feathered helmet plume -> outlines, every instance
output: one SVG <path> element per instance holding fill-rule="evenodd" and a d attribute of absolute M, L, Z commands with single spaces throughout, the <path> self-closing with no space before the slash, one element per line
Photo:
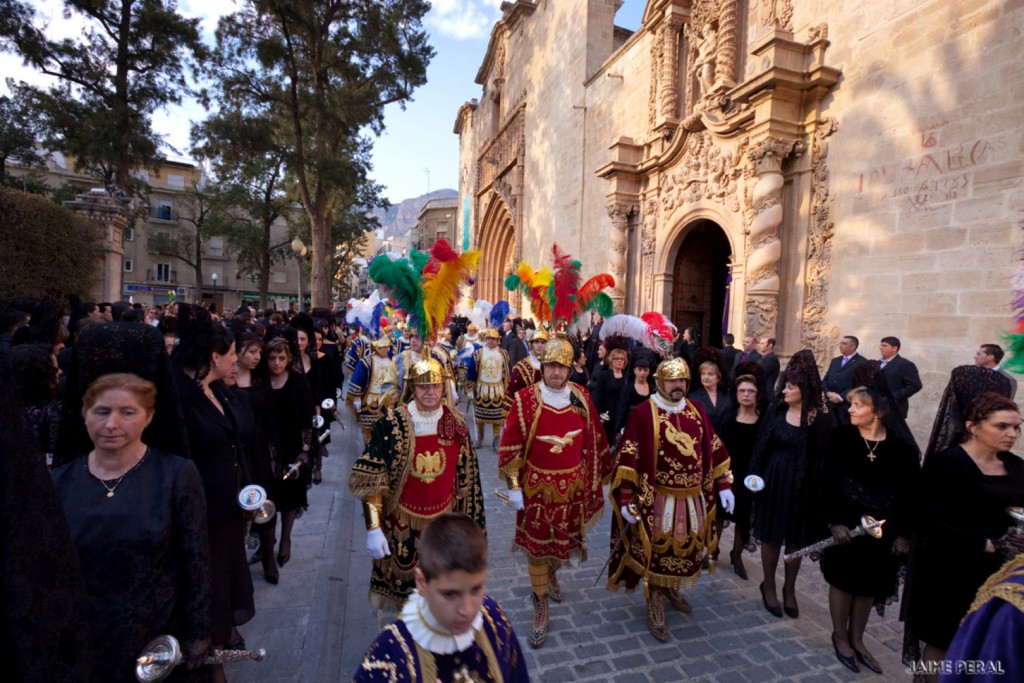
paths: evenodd
<path fill-rule="evenodd" d="M 471 284 L 481 253 L 475 250 L 458 253 L 443 239 L 439 239 L 428 253 L 413 251 L 409 258 L 374 258 L 369 265 L 369 276 L 384 289 L 386 295 L 394 299 L 398 306 L 410 316 L 409 325 L 415 329 L 424 340 L 434 339 L 439 330 L 446 325 L 453 313 L 460 296 L 460 285 Z"/>
<path fill-rule="evenodd" d="M 677 329 L 668 318 L 658 312 L 648 312 L 639 317 L 622 314 L 607 317 L 601 327 L 600 336 L 602 340 L 617 334 L 629 337 L 663 357 L 667 358 L 672 355 L 673 341 L 677 333 Z"/>

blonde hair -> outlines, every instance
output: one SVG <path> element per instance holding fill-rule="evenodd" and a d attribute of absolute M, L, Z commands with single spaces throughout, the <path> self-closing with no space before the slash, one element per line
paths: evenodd
<path fill-rule="evenodd" d="M 705 368 L 713 369 L 716 375 L 719 382 L 720 382 L 722 378 L 722 374 L 720 369 L 716 363 L 712 361 L 706 361 L 700 364 L 698 371 L 698 374 L 702 374 Z"/>

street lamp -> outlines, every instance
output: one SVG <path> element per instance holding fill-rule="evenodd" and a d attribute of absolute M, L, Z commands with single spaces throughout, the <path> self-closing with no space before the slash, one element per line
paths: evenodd
<path fill-rule="evenodd" d="M 290 246 L 295 255 L 297 260 L 297 286 L 298 302 L 297 307 L 300 312 L 302 309 L 303 298 L 302 291 L 302 259 L 307 255 L 307 247 L 299 237 L 295 237 L 292 241 Z"/>
<path fill-rule="evenodd" d="M 212 281 L 213 289 L 216 289 L 217 285 L 218 275 L 216 272 L 211 275 Z"/>

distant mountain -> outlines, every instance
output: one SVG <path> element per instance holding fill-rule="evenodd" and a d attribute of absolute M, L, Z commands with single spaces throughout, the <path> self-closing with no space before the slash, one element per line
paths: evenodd
<path fill-rule="evenodd" d="M 457 197 L 457 191 L 452 189 L 441 189 L 413 198 L 403 200 L 398 203 L 394 203 L 386 210 L 377 209 L 374 213 L 383 228 L 385 237 L 407 234 L 416 224 L 420 213 L 427 202 L 432 199 L 438 198 Z"/>

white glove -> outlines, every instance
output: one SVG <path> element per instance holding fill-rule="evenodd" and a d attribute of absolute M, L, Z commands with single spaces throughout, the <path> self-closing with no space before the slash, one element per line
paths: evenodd
<path fill-rule="evenodd" d="M 524 509 L 524 498 L 521 490 L 511 490 L 508 494 L 508 500 L 509 504 L 514 510 L 519 511 Z"/>
<path fill-rule="evenodd" d="M 357 399 L 352 402 L 353 407 L 354 407 L 357 411 L 361 409 L 362 405 L 361 400 Z"/>
<path fill-rule="evenodd" d="M 388 543 L 380 527 L 368 530 L 366 545 L 369 554 L 373 559 L 378 560 L 390 555 L 390 551 Z"/>
<path fill-rule="evenodd" d="M 610 420 L 610 418 L 609 411 L 604 411 L 606 412 L 600 413 L 600 418 L 602 422 L 606 422 Z"/>
<path fill-rule="evenodd" d="M 638 521 L 636 517 L 630 512 L 628 505 L 624 505 L 620 507 L 620 512 L 623 518 L 627 523 L 631 525 L 635 525 Z"/>
<path fill-rule="evenodd" d="M 719 494 L 722 506 L 727 513 L 733 513 L 735 506 L 735 497 L 731 490 L 726 489 L 720 491 Z"/>

